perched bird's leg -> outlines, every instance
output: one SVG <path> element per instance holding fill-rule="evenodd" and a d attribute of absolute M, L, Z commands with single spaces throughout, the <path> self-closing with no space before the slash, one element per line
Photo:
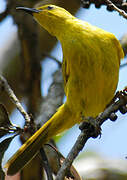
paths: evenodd
<path fill-rule="evenodd" d="M 95 120 L 93 117 L 87 117 L 89 118 L 82 117 L 83 121 L 80 125 L 79 128 L 82 132 L 83 131 L 85 130 L 89 137 L 97 138 L 99 134 L 100 136 L 101 134 L 101 129 L 98 122 L 96 121 Z"/>
<path fill-rule="evenodd" d="M 118 98 L 117 96 L 118 100 L 123 99 L 124 103 L 124 105 L 122 106 L 120 106 L 119 111 L 123 114 L 125 114 L 127 111 L 127 105 L 125 100 L 124 97 L 127 96 L 127 87 L 125 87 L 125 89 L 121 91 L 119 91 Z"/>
<path fill-rule="evenodd" d="M 110 103 L 105 107 L 107 108 L 108 107 L 114 103 L 121 99 L 123 99 L 124 102 L 124 96 L 127 96 L 127 87 L 125 87 L 125 89 L 121 91 L 116 92 L 115 96 L 113 98 Z M 125 114 L 127 111 L 127 106 L 125 101 L 125 104 L 121 106 L 120 105 L 119 111 L 123 114 Z M 112 121 L 115 121 L 117 118 L 116 112 L 112 112 L 110 115 L 109 119 Z"/>
<path fill-rule="evenodd" d="M 127 95 L 127 87 L 126 87 L 121 91 L 117 91 L 115 95 L 108 105 L 105 107 L 108 107 L 119 99 L 123 97 L 125 95 Z"/>

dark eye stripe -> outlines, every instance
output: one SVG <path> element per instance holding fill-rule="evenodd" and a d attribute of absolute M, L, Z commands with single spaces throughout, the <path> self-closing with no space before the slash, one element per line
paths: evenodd
<path fill-rule="evenodd" d="M 51 6 L 46 7 L 49 9 L 47 10 L 53 9 L 53 7 Z"/>

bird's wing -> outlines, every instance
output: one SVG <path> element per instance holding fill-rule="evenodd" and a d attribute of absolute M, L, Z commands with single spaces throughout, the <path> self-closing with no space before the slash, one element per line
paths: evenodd
<path fill-rule="evenodd" d="M 66 92 L 66 88 L 69 77 L 70 72 L 69 71 L 69 67 L 68 62 L 65 58 L 64 56 L 63 58 L 62 67 L 62 71 L 64 83 L 65 94 Z"/>

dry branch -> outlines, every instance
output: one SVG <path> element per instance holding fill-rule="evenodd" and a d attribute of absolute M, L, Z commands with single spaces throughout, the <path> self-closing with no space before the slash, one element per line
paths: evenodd
<path fill-rule="evenodd" d="M 113 2 L 109 0 L 105 0 L 109 6 L 115 10 L 121 15 L 125 18 L 127 19 L 127 13 L 123 10 L 122 10 L 116 6 L 116 5 L 112 3 Z"/>
<path fill-rule="evenodd" d="M 98 125 L 98 129 L 102 127 L 99 127 L 109 118 L 112 113 L 116 113 L 117 111 L 121 109 L 121 107 L 125 107 L 126 105 L 126 113 L 127 111 L 127 90 L 123 91 L 122 90 L 120 94 L 119 100 L 116 101 L 108 107 L 106 108 L 104 112 L 99 115 L 96 119 L 94 119 L 96 127 L 95 128 L 94 130 L 93 126 L 91 131 L 91 124 L 87 122 L 87 127 L 86 127 L 82 130 L 75 143 L 68 155 L 63 164 L 57 175 L 56 180 L 63 180 L 67 172 L 70 168 L 74 160 L 85 145 L 88 139 L 91 137 L 95 138 L 96 137 L 99 135 L 99 130 L 98 133 L 96 128 Z M 90 120 L 89 118 L 88 120 Z"/>
<path fill-rule="evenodd" d="M 5 90 L 9 97 L 12 101 L 23 116 L 27 123 L 30 123 L 30 118 L 28 114 L 26 112 L 16 96 L 15 95 L 13 91 L 9 85 L 6 79 L 1 75 L 0 76 L 0 81 L 1 89 L 4 90 Z"/>

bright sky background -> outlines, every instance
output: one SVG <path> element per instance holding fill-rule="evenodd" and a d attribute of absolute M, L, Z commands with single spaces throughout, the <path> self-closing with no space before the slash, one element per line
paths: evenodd
<path fill-rule="evenodd" d="M 102 126 L 102 135 L 100 139 L 90 139 L 87 143 L 85 148 L 86 150 L 95 151 L 100 154 L 108 157 L 119 158 L 125 159 L 125 156 L 127 156 L 127 145 L 126 141 L 127 133 L 127 114 L 123 116 L 119 115 L 119 118 L 115 123 L 108 121 Z M 81 8 L 79 12 L 77 13 L 77 17 L 81 18 L 83 20 L 87 21 L 92 24 L 104 29 L 115 34 L 115 36 L 119 39 L 121 38 L 123 34 L 127 33 L 127 21 L 116 12 L 111 12 L 104 10 L 107 8 L 103 7 L 96 10 L 93 4 L 89 10 L 88 10 Z M 8 37 L 15 31 L 16 31 L 16 27 L 13 23 L 11 18 L 9 16 L 4 22 L 0 24 L 0 49 Z M 64 144 L 62 140 L 59 144 L 61 151 L 66 156 L 68 151 L 69 153 L 70 148 L 74 143 L 80 131 L 79 131 L 77 127 L 73 127 L 70 131 L 72 132 L 67 135 L 66 135 L 64 139 Z M 48 87 L 51 82 L 51 75 L 55 70 L 57 67 L 56 63 L 52 61 L 47 58 L 47 61 L 43 64 L 45 67 L 44 75 L 42 76 L 45 80 L 46 83 L 44 87 L 43 92 L 46 96 Z M 127 86 L 127 67 L 120 70 L 120 77 L 119 82 L 118 89 L 121 89 L 125 87 L 123 86 Z M 54 49 L 51 54 L 55 56 L 56 58 L 61 59 L 62 59 L 62 53 L 60 44 L 58 43 L 56 47 Z M 1 0 L 0 5 L 0 10 L 1 12 L 4 7 L 4 5 L 3 0 Z M 14 144 L 16 145 L 17 141 L 14 141 Z M 47 75 L 50 74 L 50 76 Z M 20 122 L 20 120 L 17 121 Z M 14 115 L 13 118 L 15 117 Z"/>

